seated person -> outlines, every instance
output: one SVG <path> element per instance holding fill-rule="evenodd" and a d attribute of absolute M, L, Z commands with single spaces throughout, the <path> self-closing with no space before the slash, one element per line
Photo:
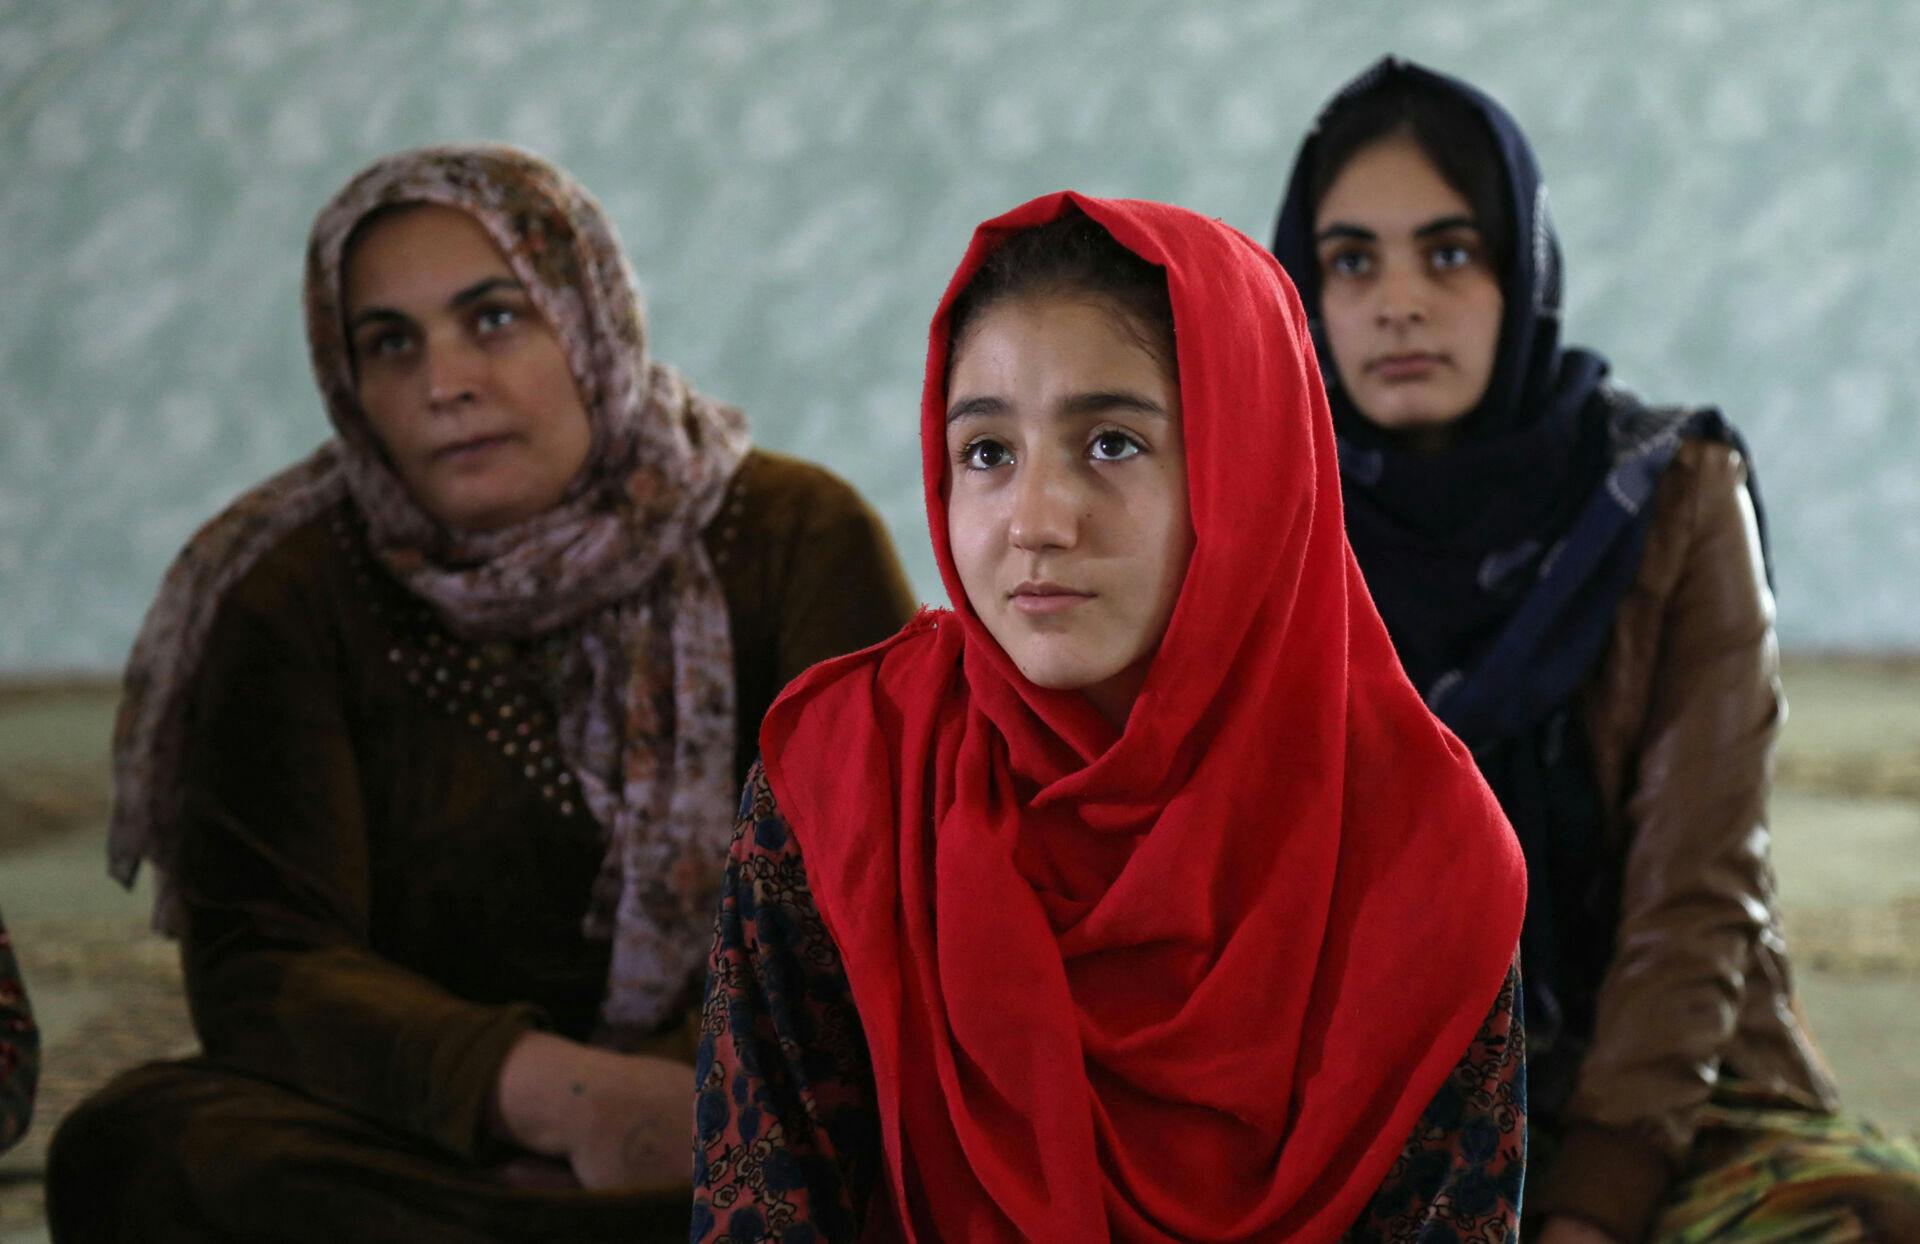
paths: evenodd
<path fill-rule="evenodd" d="M 1523 946 L 1530 1089 L 1530 1241 L 1920 1240 L 1920 1154 L 1835 1115 L 1835 1087 L 1794 1006 L 1770 874 L 1765 801 L 1781 706 L 1762 521 L 1744 444 L 1717 411 L 1650 407 L 1608 383 L 1604 358 L 1559 344 L 1562 266 L 1535 159 L 1512 117 L 1472 86 L 1391 58 L 1360 76 L 1324 110 L 1297 161 L 1273 244 L 1312 316 L 1333 409 L 1349 538 L 1402 662 L 1429 704 L 1470 747 L 1521 839 L 1531 883 Z"/>
<path fill-rule="evenodd" d="M 38 1034 L 4 922 L 0 922 L 0 1153 L 12 1147 L 25 1134 L 32 1117 L 39 1062 Z"/>
<path fill-rule="evenodd" d="M 382 160 L 353 179 L 316 219 L 304 293 L 313 366 L 337 438 L 244 496 L 195 536 L 168 575 L 131 660 L 117 735 L 113 870 L 125 882 L 145 858 L 162 869 L 158 920 L 179 937 L 202 1057 L 133 1070 L 94 1096 L 59 1131 L 50 1162 L 49 1213 L 56 1239 L 429 1240 L 685 1238 L 692 1022 L 733 813 L 764 710 L 785 682 L 814 662 L 885 638 L 910 614 L 910 594 L 879 521 L 846 485 L 815 466 L 750 449 L 745 421 L 648 356 L 631 272 L 598 205 L 559 169 L 507 147 L 414 150 Z"/>
<path fill-rule="evenodd" d="M 1180 208 L 1057 193 L 981 226 L 933 322 L 921 421 L 925 497 L 952 612 L 927 612 L 887 644 L 814 668 L 771 709 L 727 869 L 698 1059 L 694 1239 L 1135 1241 L 1509 1239 L 1519 1210 L 1525 1110 L 1514 960 L 1524 903 L 1523 864 L 1510 830 L 1471 762 L 1408 686 L 1352 561 L 1341 524 L 1332 432 L 1303 312 L 1278 264 L 1243 235 Z"/>

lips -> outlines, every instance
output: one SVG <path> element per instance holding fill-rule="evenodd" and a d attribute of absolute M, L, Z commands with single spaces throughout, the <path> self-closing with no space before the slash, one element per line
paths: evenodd
<path fill-rule="evenodd" d="M 1368 370 L 1381 379 L 1390 383 L 1424 379 L 1447 362 L 1446 355 L 1433 352 L 1406 352 L 1377 357 L 1368 364 Z"/>
<path fill-rule="evenodd" d="M 433 450 L 430 455 L 433 460 L 441 462 L 457 462 L 479 456 L 492 449 L 503 445 L 513 439 L 513 433 L 499 433 L 470 436 Z"/>
<path fill-rule="evenodd" d="M 1096 594 L 1049 581 L 1026 581 L 1017 586 L 1008 594 L 1011 607 L 1031 615 L 1051 615 L 1066 612 L 1094 598 Z"/>

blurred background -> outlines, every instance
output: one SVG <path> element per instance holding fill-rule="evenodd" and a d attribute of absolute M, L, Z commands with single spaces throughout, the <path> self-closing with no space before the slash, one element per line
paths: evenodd
<path fill-rule="evenodd" d="M 1469 6 L 1253 0 L 1190 5 L 1052 0 L 961 4 L 796 0 L 776 4 L 383 2 L 0 0 L 0 618 L 0 671 L 98 671 L 119 665 L 166 561 L 196 525 L 241 488 L 309 449 L 328 432 L 308 372 L 297 297 L 304 237 L 318 206 L 359 167 L 388 150 L 437 141 L 508 140 L 557 159 L 598 195 L 621 231 L 646 294 L 657 352 L 715 395 L 745 406 L 762 443 L 829 462 L 869 495 L 891 523 L 921 591 L 937 599 L 912 447 L 926 320 L 976 221 L 1060 186 L 1180 202 L 1267 240 L 1296 142 L 1328 93 L 1388 49 L 1465 76 L 1507 103 L 1537 145 L 1568 256 L 1568 337 L 1609 353 L 1619 378 L 1653 401 L 1719 404 L 1750 436 L 1775 516 L 1783 642 L 1796 649 L 1920 648 L 1920 576 L 1899 572 L 1920 553 L 1920 352 L 1912 301 L 1920 288 L 1920 6 L 1895 0 L 1818 7 L 1782 0 L 1585 4 L 1570 0 L 1494 0 Z"/>
<path fill-rule="evenodd" d="M 0 898 L 49 1030 L 49 1106 L 28 1145 L 0 1162 L 0 1193 L 30 1233 L 37 1149 L 63 1102 L 112 1066 L 184 1041 L 166 949 L 138 936 L 144 904 L 111 888 L 98 869 L 111 682 L 167 561 L 193 529 L 234 494 L 327 436 L 300 329 L 300 257 L 313 212 L 352 172 L 383 152 L 433 141 L 508 140 L 554 158 L 597 194 L 620 230 L 648 300 L 653 347 L 708 392 L 745 407 L 761 444 L 829 463 L 886 516 L 921 594 L 940 600 L 920 503 L 914 436 L 926 320 L 976 221 L 1052 188 L 1173 200 L 1267 239 L 1297 140 L 1328 93 L 1387 50 L 1466 77 L 1507 103 L 1533 140 L 1547 177 L 1568 264 L 1567 338 L 1610 354 L 1617 378 L 1653 401 L 1719 404 L 1752 441 L 1771 514 L 1793 705 L 1776 805 L 1782 891 L 1809 1011 L 1855 1105 L 1908 1129 L 1920 1123 L 1920 673 L 1920 316 L 1920 5 L 1894 0 L 1815 6 L 1781 0 L 1485 0 L 1472 6 L 1266 0 L 951 3 L 391 0 L 0 0 Z"/>

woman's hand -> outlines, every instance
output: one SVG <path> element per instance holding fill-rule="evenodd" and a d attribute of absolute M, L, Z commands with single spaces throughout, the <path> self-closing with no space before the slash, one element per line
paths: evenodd
<path fill-rule="evenodd" d="M 617 1189 L 687 1183 L 691 1178 L 694 1090 L 692 1069 L 685 1064 L 652 1056 L 606 1054 L 603 1074 L 583 1077 L 572 1120 L 566 1157 L 584 1189 Z"/>
<path fill-rule="evenodd" d="M 1535 1244 L 1621 1244 L 1611 1234 L 1582 1220 L 1562 1216 L 1549 1219 L 1542 1231 L 1535 1238 Z"/>
<path fill-rule="evenodd" d="M 593 1190 L 623 1190 L 685 1183 L 690 1179 L 693 1096 L 692 1068 L 682 1062 L 650 1056 L 623 1054 L 592 1048 L 544 1032 L 529 1032 L 511 1049 L 501 1068 L 489 1121 L 494 1134 L 533 1152 L 565 1159 L 582 1187 Z"/>

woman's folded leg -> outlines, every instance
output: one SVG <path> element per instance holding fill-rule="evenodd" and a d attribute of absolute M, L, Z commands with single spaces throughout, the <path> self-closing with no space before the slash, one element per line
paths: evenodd
<path fill-rule="evenodd" d="M 128 1241 L 157 1244 L 173 1241 L 430 1241 L 451 1244 L 562 1238 L 579 1241 L 685 1239 L 690 1195 L 684 1186 L 641 1195 L 596 1194 L 569 1187 L 562 1167 L 546 1182 L 503 1176 L 508 1163 L 479 1166 L 255 1076 L 196 1059 L 143 1066 L 122 1075 L 76 1109 L 56 1132 L 48 1158 L 48 1212 L 54 1238 L 64 1244 Z"/>

